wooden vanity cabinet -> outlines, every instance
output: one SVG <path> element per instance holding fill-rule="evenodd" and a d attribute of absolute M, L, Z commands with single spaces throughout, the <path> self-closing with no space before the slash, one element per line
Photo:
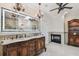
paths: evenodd
<path fill-rule="evenodd" d="M 43 52 L 43 50 L 47 49 L 45 47 L 45 37 L 40 37 L 42 38 L 36 38 L 25 41 L 13 43 L 6 45 L 3 46 L 3 55 L 6 56 L 32 56 L 37 55 Z"/>

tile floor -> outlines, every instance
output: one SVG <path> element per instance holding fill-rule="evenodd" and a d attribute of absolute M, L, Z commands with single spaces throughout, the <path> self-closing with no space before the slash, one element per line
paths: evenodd
<path fill-rule="evenodd" d="M 55 43 L 48 43 L 50 44 L 46 45 L 47 49 L 47 51 L 42 53 L 42 54 L 39 55 L 41 56 L 79 56 L 79 47 L 70 46 L 66 45 L 63 45 Z"/>

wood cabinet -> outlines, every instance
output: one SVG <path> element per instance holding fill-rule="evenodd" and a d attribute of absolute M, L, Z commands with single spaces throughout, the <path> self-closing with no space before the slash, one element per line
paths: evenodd
<path fill-rule="evenodd" d="M 41 53 L 45 50 L 46 50 L 45 45 L 45 37 L 40 37 L 42 38 L 37 38 L 31 39 L 27 41 L 19 42 L 6 45 L 3 46 L 3 55 L 6 56 L 32 56 L 37 55 Z"/>
<path fill-rule="evenodd" d="M 41 49 L 45 48 L 45 42 L 44 38 L 40 38 L 36 40 L 36 50 L 37 54 L 41 53 L 43 50 Z"/>
<path fill-rule="evenodd" d="M 79 46 L 79 19 L 74 19 L 70 21 L 68 21 L 68 44 L 70 45 Z"/>

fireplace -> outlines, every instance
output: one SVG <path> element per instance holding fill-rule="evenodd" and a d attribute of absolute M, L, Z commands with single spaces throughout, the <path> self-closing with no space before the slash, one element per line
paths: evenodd
<path fill-rule="evenodd" d="M 61 45 L 61 34 L 51 34 L 51 42 L 60 43 Z"/>

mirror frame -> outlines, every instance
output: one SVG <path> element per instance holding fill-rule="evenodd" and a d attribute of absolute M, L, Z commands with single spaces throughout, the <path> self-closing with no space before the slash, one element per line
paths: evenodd
<path fill-rule="evenodd" d="M 37 20 L 37 18 L 32 17 L 28 15 L 26 15 L 15 11 L 9 10 L 9 9 L 3 8 L 3 7 L 1 8 L 1 30 L 2 32 L 27 32 L 28 31 L 28 32 L 36 31 L 36 32 L 39 32 L 41 30 L 39 28 L 35 30 L 32 29 L 32 28 L 26 29 L 26 28 L 22 28 L 22 29 L 18 28 L 19 25 L 18 24 L 19 24 L 18 20 L 19 20 L 18 17 L 20 15 L 20 16 L 23 16 L 26 17 L 29 16 L 30 17 L 30 19 L 27 19 L 28 21 L 32 21 L 32 19 L 34 19 L 39 22 L 39 20 Z M 5 21 L 6 19 L 5 19 L 5 12 L 9 12 L 9 13 L 12 13 L 16 15 L 16 22 L 17 22 L 17 26 L 16 26 L 16 29 L 7 29 L 5 28 Z M 38 27 L 40 27 L 38 26 Z M 38 25 L 39 25 L 39 24 Z"/>

